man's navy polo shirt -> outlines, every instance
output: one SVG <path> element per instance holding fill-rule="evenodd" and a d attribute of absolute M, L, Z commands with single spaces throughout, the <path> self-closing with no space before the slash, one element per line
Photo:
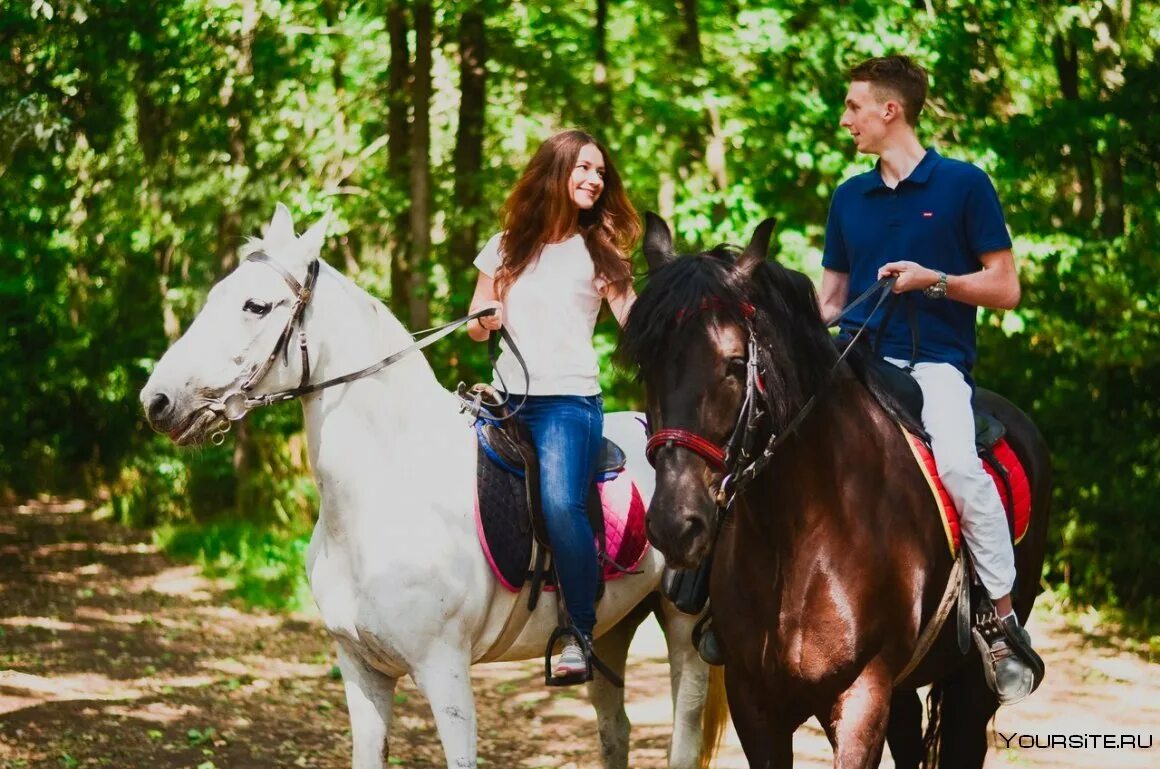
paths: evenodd
<path fill-rule="evenodd" d="M 827 223 L 822 264 L 828 269 L 849 274 L 848 302 L 857 297 L 876 282 L 878 269 L 886 263 L 907 260 L 952 275 L 970 274 L 981 269 L 980 255 L 1012 247 L 996 191 L 986 173 L 971 164 L 942 157 L 933 149 L 929 149 L 918 165 L 893 191 L 883 182 L 877 166 L 844 182 L 834 193 Z M 945 299 L 931 300 L 917 290 L 906 295 L 913 304 L 920 338 L 916 361 L 948 362 L 968 374 L 975 361 L 976 306 Z M 885 356 L 910 359 L 912 342 L 903 301 L 883 333 L 880 352 Z M 842 330 L 852 334 L 862 325 L 875 302 L 866 301 L 842 321 Z M 867 329 L 875 341 L 884 311 L 879 311 Z"/>

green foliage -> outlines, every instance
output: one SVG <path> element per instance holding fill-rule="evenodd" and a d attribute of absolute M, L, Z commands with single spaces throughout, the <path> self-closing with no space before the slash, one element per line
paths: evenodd
<path fill-rule="evenodd" d="M 1033 414 L 1053 450 L 1054 504 L 1054 546 L 1049 553 L 1048 575 L 1066 597 L 1108 606 L 1127 605 L 1156 609 L 1155 587 L 1160 575 L 1154 544 L 1160 540 L 1160 521 L 1144 512 L 1155 509 L 1160 473 L 1160 405 L 1154 395 L 1160 391 L 1160 265 L 1149 256 L 1150 245 L 1135 237 L 1108 243 L 1087 243 L 1075 238 L 1058 238 L 1021 242 L 1020 251 L 1036 259 L 1032 268 L 1025 270 L 1024 302 L 1016 313 L 983 327 L 980 342 L 986 352 L 977 374 L 982 381 L 1010 396 Z"/>
<path fill-rule="evenodd" d="M 251 605 L 291 611 L 312 610 L 313 603 L 305 577 L 305 555 L 311 530 L 293 531 L 278 527 L 241 522 L 223 522 L 209 525 L 186 525 L 164 524 L 155 530 L 154 538 L 157 545 L 172 555 L 198 563 L 208 577 L 225 580 L 229 594 Z"/>
<path fill-rule="evenodd" d="M 418 266 L 434 323 L 463 314 L 472 292 L 471 254 L 452 253 L 453 234 L 472 225 L 483 239 L 496 230 L 498 206 L 541 138 L 564 126 L 584 126 L 608 144 L 635 205 L 670 217 L 683 249 L 745 240 L 758 219 L 776 215 L 778 258 L 817 276 L 828 199 L 842 179 L 866 167 L 839 125 L 846 67 L 869 55 L 910 50 L 930 67 L 933 88 L 919 133 L 946 154 L 978 163 L 992 174 L 1009 217 L 1026 283 L 1020 310 L 983 318 L 978 380 L 1011 396 L 1036 418 L 1052 446 L 1057 482 L 1048 578 L 1075 599 L 1147 608 L 1158 601 L 1154 509 L 1160 486 L 1158 266 L 1151 246 L 1160 238 L 1160 135 L 1155 3 L 1060 2 L 825 3 L 621 0 L 608 4 L 605 61 L 598 61 L 593 5 L 486 2 L 487 76 L 480 205 L 457 201 L 458 18 L 473 2 L 436 2 L 432 108 L 433 261 Z M 228 576 L 254 601 L 299 601 L 294 546 L 313 518 L 317 497 L 309 478 L 299 410 L 288 405 L 253 415 L 222 447 L 180 451 L 144 426 L 136 396 L 154 363 L 196 313 L 212 283 L 236 264 L 236 250 L 283 200 L 303 222 L 331 208 L 337 216 L 326 258 L 392 304 L 411 187 L 388 163 L 389 49 L 387 2 L 287 0 L 38 0 L 0 6 L 0 31 L 11 66 L 0 70 L 0 377 L 0 498 L 48 492 L 105 496 L 108 512 L 130 525 L 157 527 L 165 543 Z M 432 348 L 428 357 L 445 384 L 488 377 L 486 347 L 459 337 Z M 605 363 L 601 379 L 609 409 L 638 406 L 641 395 L 631 373 Z M 603 360 L 615 345 L 615 321 L 602 317 L 596 338 Z"/>

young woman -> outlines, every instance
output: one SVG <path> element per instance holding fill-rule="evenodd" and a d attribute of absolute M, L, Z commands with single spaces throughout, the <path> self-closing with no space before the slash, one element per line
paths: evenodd
<path fill-rule="evenodd" d="M 634 300 L 628 256 L 641 232 L 638 219 L 606 150 L 593 137 L 576 129 L 555 134 L 541 145 L 500 210 L 504 230 L 491 238 L 473 263 L 480 269 L 470 311 L 493 307 L 497 313 L 471 322 L 467 332 L 478 342 L 505 325 L 524 357 L 531 377 L 521 415 L 534 440 L 540 465 L 541 497 L 561 591 L 576 631 L 590 641 L 594 630 L 598 566 L 593 533 L 586 514 L 586 504 L 602 439 L 603 421 L 597 358 L 591 339 L 601 303 L 606 300 L 622 325 Z M 583 680 L 588 667 L 585 647 L 567 635 L 565 645 L 554 667 L 555 678 Z M 510 389 L 522 390 L 524 377 L 512 354 L 504 349 L 495 365 Z"/>

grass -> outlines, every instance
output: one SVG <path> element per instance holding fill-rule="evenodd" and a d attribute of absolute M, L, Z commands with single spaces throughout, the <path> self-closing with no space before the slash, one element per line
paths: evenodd
<path fill-rule="evenodd" d="M 219 523 L 203 525 L 163 525 L 154 531 L 154 540 L 158 547 L 173 558 L 198 564 L 209 578 L 225 580 L 229 585 L 229 595 L 240 600 L 245 605 L 289 612 L 312 611 L 314 606 L 305 574 L 305 555 L 309 540 L 309 532 L 297 532 L 243 523 Z"/>
<path fill-rule="evenodd" d="M 1062 616 L 1069 628 L 1082 634 L 1093 643 L 1114 646 L 1118 649 L 1132 653 L 1150 662 L 1160 661 L 1160 622 L 1153 604 L 1128 609 L 1105 606 L 1099 607 L 1070 600 L 1065 590 L 1048 589 L 1036 600 L 1036 610 L 1047 611 Z"/>

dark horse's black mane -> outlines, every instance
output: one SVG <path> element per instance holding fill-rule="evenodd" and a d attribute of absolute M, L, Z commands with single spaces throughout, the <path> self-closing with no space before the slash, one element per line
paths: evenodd
<path fill-rule="evenodd" d="M 638 378 L 646 378 L 686 348 L 685 338 L 712 318 L 746 326 L 745 305 L 755 308 L 754 324 L 776 429 L 783 427 L 812 395 L 821 391 L 840 355 L 822 319 L 815 291 L 808 276 L 772 261 L 756 260 L 747 265 L 739 249 L 723 244 L 701 254 L 676 257 L 649 273 L 647 286 L 634 304 L 620 338 L 618 357 L 639 367 Z M 845 358 L 855 376 L 868 386 L 893 415 L 899 415 L 890 397 L 883 392 L 869 365 L 869 351 L 858 348 Z"/>

